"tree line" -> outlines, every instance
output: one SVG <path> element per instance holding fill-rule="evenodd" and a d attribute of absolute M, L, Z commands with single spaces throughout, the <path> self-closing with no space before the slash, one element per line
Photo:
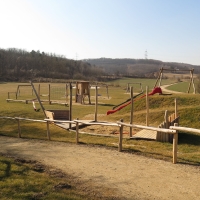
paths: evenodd
<path fill-rule="evenodd" d="M 67 79 L 96 80 L 105 74 L 101 68 L 87 62 L 79 61 L 81 60 L 76 60 L 68 59 L 63 56 L 50 53 L 47 53 L 33 50 L 30 52 L 20 49 L 12 48 L 7 49 L 0 49 L 0 81 L 18 81 L 37 80 L 42 78 L 51 79 Z"/>
<path fill-rule="evenodd" d="M 150 78 L 154 78 L 157 71 L 158 73 L 161 67 L 162 68 L 171 69 L 173 74 L 173 69 L 179 69 L 180 71 L 176 71 L 176 73 L 186 73 L 181 71 L 182 70 L 194 68 L 195 69 L 195 73 L 200 73 L 200 66 L 187 64 L 186 63 L 166 62 L 150 59 L 131 59 L 127 58 L 125 59 L 121 59 L 115 58 L 117 59 L 107 58 L 100 58 L 96 59 L 90 59 L 84 60 L 92 64 L 96 65 L 100 67 L 104 70 L 105 73 L 118 75 L 120 74 L 124 76 L 139 77 Z"/>

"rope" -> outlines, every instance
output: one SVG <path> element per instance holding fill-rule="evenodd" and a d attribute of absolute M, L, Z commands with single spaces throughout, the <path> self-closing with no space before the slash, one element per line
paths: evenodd
<path fill-rule="evenodd" d="M 34 100 L 31 102 L 33 103 L 33 107 L 36 112 L 39 112 L 41 110 L 36 108 Z"/>

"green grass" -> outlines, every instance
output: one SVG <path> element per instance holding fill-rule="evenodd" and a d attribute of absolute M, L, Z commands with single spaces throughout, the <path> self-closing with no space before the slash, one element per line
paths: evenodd
<path fill-rule="evenodd" d="M 191 94 L 175 94 L 167 96 L 157 95 L 151 96 L 149 104 L 150 108 L 150 126 L 158 126 L 164 119 L 164 114 L 166 109 L 170 113 L 174 113 L 174 99 L 177 98 L 178 106 L 178 112 L 180 116 L 180 126 L 183 126 L 195 128 L 200 128 L 200 105 L 200 96 Z M 129 123 L 130 119 L 130 105 L 112 115 L 106 115 L 107 111 L 112 109 L 112 107 L 130 98 L 130 94 L 126 94 L 126 84 L 129 82 L 142 82 L 142 85 L 148 85 L 150 89 L 155 83 L 155 79 L 127 79 L 127 78 L 108 83 L 109 87 L 109 100 L 107 97 L 106 88 L 99 88 L 98 93 L 102 95 L 99 98 L 98 114 L 102 116 L 98 116 L 98 120 L 115 122 L 123 118 L 125 123 Z M 17 87 L 18 83 L 0 83 L 1 94 L 0 98 L 1 108 L 1 116 L 22 117 L 36 119 L 44 119 L 44 115 L 42 111 L 38 112 L 34 112 L 33 108 L 31 103 L 27 104 L 23 103 L 6 102 L 7 94 L 10 91 L 15 91 Z M 158 158 L 167 160 L 171 162 L 172 158 L 172 144 L 152 141 L 134 140 L 124 139 L 123 144 L 125 150 L 150 157 Z M 178 162 L 187 163 L 196 165 L 200 165 L 200 135 L 192 133 L 187 133 L 179 132 L 178 158 Z M 22 138 L 28 138 L 47 139 L 46 132 L 46 124 L 34 122 L 21 121 Z M 95 113 L 94 99 L 95 90 L 91 90 L 91 96 L 92 105 L 73 105 L 72 116 L 73 119 L 84 119 L 88 115 Z M 105 146 L 109 146 L 113 148 L 117 148 L 118 139 L 114 138 L 107 138 L 94 136 L 82 135 L 80 137 L 81 143 L 90 144 L 95 144 Z M 53 125 L 50 126 L 51 134 L 51 140 L 60 141 L 75 143 L 75 133 L 64 130 Z M 145 125 L 146 114 L 145 107 L 145 98 L 143 98 L 134 102 L 134 123 L 138 124 Z M 0 134 L 15 137 L 17 137 L 18 129 L 16 120 L 10 120 L 0 119 L 0 123 L 1 127 Z M 50 105 L 47 103 L 44 104 L 45 109 L 70 109 L 62 105 Z M 171 81 L 168 79 L 164 79 L 162 84 L 167 84 Z M 43 94 L 47 93 L 44 88 L 43 84 L 41 83 L 42 92 Z M 45 86 L 48 90 L 47 83 L 44 83 Z M 21 94 L 21 98 L 26 97 Z M 35 105 L 39 108 L 39 103 Z M 95 118 L 91 117 L 92 121 Z"/>
<path fill-rule="evenodd" d="M 27 161 L 11 158 L 7 158 L 0 155 L 0 195 L 2 200 L 11 199 L 19 200 L 34 199 L 47 199 L 51 200 L 58 199 L 66 199 L 73 200 L 88 199 L 81 194 L 78 194 L 78 192 L 74 186 L 70 184 L 68 178 L 60 178 L 55 176 L 51 176 L 44 170 L 48 171 L 44 167 L 39 164 L 32 161 L 32 163 L 26 162 Z M 65 185 L 67 188 L 61 188 L 57 189 L 58 183 Z M 39 166 L 40 168 L 36 167 Z"/>
<path fill-rule="evenodd" d="M 189 82 L 179 82 L 179 83 L 172 85 L 168 87 L 167 88 L 167 89 L 175 91 L 187 93 L 188 91 L 189 86 Z M 193 93 L 193 87 L 191 83 L 190 92 L 191 93 Z"/>
<path fill-rule="evenodd" d="M 149 88 L 150 89 L 154 88 L 156 81 L 156 79 L 139 78 L 124 78 L 122 79 L 116 80 L 108 82 L 109 85 L 124 87 L 124 89 L 127 85 L 127 83 L 133 83 L 131 84 L 129 85 L 135 87 L 136 87 L 137 90 L 139 86 L 135 85 L 134 83 L 141 83 L 142 85 L 143 90 L 147 89 L 146 88 L 147 85 Z M 162 85 L 166 85 L 174 83 L 177 80 L 171 79 L 163 79 L 162 81 Z"/>

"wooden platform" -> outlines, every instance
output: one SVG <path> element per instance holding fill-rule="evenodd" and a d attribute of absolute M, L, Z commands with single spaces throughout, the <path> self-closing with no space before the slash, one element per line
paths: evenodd
<path fill-rule="evenodd" d="M 68 123 L 57 122 L 55 123 L 54 124 L 64 129 L 69 130 L 70 127 L 69 126 L 70 124 Z M 79 128 L 81 128 L 86 126 L 88 125 L 82 124 L 85 123 L 89 123 L 94 121 L 91 120 L 82 120 L 83 122 L 84 123 L 79 123 Z M 75 130 L 73 129 L 76 129 L 76 125 L 75 124 L 71 124 L 71 128 L 71 129 Z"/>
<path fill-rule="evenodd" d="M 152 140 L 156 140 L 157 132 L 157 131 L 142 129 L 144 130 L 142 130 L 138 132 L 129 139 L 143 139 Z"/>

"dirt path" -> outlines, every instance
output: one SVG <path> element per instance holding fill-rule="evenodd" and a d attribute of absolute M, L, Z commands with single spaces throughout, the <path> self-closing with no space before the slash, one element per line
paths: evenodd
<path fill-rule="evenodd" d="M 20 157 L 18 158 L 37 160 L 44 164 L 61 170 L 66 173 L 71 174 L 79 180 L 90 183 L 95 191 L 104 188 L 109 188 L 112 193 L 111 197 L 117 197 L 121 199 L 150 199 L 157 199 L 161 200 L 165 199 L 182 200 L 197 200 L 200 196 L 200 167 L 189 166 L 178 164 L 174 164 L 160 160 L 152 159 L 136 155 L 125 153 L 121 153 L 114 149 L 113 150 L 104 148 L 88 146 L 49 141 L 33 140 L 14 138 L 0 136 L 0 153 Z"/>
<path fill-rule="evenodd" d="M 174 84 L 166 85 L 162 85 L 161 88 L 163 92 L 170 93 L 182 93 L 184 92 L 180 92 L 167 89 L 168 86 L 169 88 L 169 86 L 177 84 L 178 83 L 172 83 Z"/>

